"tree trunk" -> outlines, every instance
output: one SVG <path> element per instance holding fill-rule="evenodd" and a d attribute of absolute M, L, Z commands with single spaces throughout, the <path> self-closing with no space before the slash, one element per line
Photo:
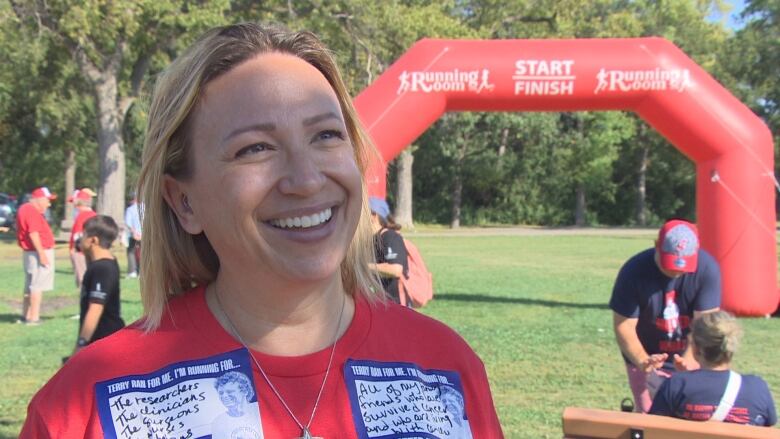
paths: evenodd
<path fill-rule="evenodd" d="M 506 153 L 509 132 L 509 128 L 504 128 L 501 134 L 501 138 L 499 146 L 497 153 L 497 158 L 495 168 L 499 172 L 502 168 L 503 162 L 503 158 Z"/>
<path fill-rule="evenodd" d="M 646 212 L 646 179 L 648 164 L 649 147 L 645 144 L 640 148 L 639 155 L 639 165 L 637 175 L 636 217 L 637 224 L 640 226 L 645 226 L 647 221 Z"/>
<path fill-rule="evenodd" d="M 73 203 L 67 201 L 67 198 L 74 192 L 75 188 L 76 158 L 74 149 L 70 149 L 65 152 L 66 157 L 65 164 L 65 197 L 64 214 L 63 216 L 64 220 L 62 225 L 64 229 L 67 222 L 68 231 L 72 225 L 72 221 L 74 220 L 73 213 Z"/>
<path fill-rule="evenodd" d="M 464 165 L 467 147 L 469 139 L 466 137 L 458 148 L 456 155 L 456 161 L 452 175 L 453 181 L 451 216 L 451 222 L 450 227 L 454 229 L 460 226 L 462 202 L 463 182 L 462 170 Z"/>
<path fill-rule="evenodd" d="M 456 172 L 453 176 L 452 206 L 452 211 L 451 222 L 450 227 L 454 229 L 459 228 L 460 224 L 461 213 L 462 193 L 463 186 L 462 177 L 460 172 Z"/>
<path fill-rule="evenodd" d="M 412 170 L 414 158 L 411 148 L 406 148 L 399 156 L 397 160 L 397 198 L 395 216 L 396 222 L 404 228 L 413 229 L 413 177 Z"/>
<path fill-rule="evenodd" d="M 97 212 L 111 216 L 121 228 L 124 224 L 125 164 L 125 154 L 121 130 L 123 114 L 120 110 L 118 99 L 116 77 L 108 74 L 103 74 L 100 81 L 95 85 L 95 89 L 98 111 L 98 144 L 99 148 L 100 172 L 98 192 Z"/>
<path fill-rule="evenodd" d="M 575 225 L 581 227 L 586 225 L 586 195 L 585 188 L 583 183 L 578 183 L 576 193 L 575 221 Z"/>

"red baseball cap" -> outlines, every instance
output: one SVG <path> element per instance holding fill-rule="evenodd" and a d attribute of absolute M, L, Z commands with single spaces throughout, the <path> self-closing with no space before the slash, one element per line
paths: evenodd
<path fill-rule="evenodd" d="M 70 202 L 77 200 L 89 201 L 96 193 L 89 188 L 85 187 L 85 188 L 75 190 L 72 196 L 68 197 L 67 201 Z"/>
<path fill-rule="evenodd" d="M 656 244 L 656 250 L 659 255 L 660 266 L 666 270 L 690 273 L 696 271 L 698 259 L 699 245 L 698 231 L 696 226 L 688 221 L 680 220 L 670 220 L 665 223 L 660 230 Z"/>
<path fill-rule="evenodd" d="M 50 200 L 55 200 L 57 197 L 57 195 L 49 191 L 48 187 L 43 186 L 35 189 L 31 192 L 31 198 L 47 198 Z"/>

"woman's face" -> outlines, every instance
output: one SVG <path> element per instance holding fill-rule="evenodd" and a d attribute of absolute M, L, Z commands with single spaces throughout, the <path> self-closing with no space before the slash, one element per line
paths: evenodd
<path fill-rule="evenodd" d="M 236 382 L 229 382 L 217 388 L 220 400 L 225 407 L 229 409 L 242 406 L 247 400 L 247 395 L 241 389 L 240 385 Z"/>
<path fill-rule="evenodd" d="M 234 267 L 271 273 L 291 281 L 325 280 L 337 274 L 355 232 L 361 211 L 362 196 L 361 175 L 355 160 L 353 148 L 335 92 L 325 78 L 316 68 L 294 56 L 276 53 L 268 53 L 251 58 L 208 84 L 193 118 L 191 157 L 195 172 L 188 182 L 175 182 L 187 199 L 190 213 L 180 217 L 189 233 L 205 232 L 223 267 Z"/>

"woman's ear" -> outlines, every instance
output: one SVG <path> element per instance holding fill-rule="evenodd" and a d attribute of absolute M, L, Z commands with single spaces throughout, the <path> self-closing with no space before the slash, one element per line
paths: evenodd
<path fill-rule="evenodd" d="M 189 201 L 182 183 L 166 173 L 164 176 L 163 189 L 163 196 L 170 209 L 175 213 L 179 222 L 184 230 L 193 235 L 201 234 L 203 230 Z"/>

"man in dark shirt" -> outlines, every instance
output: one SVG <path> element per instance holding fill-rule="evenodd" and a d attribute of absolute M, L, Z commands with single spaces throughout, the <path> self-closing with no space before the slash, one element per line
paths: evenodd
<path fill-rule="evenodd" d="M 609 306 L 613 311 L 614 329 L 617 341 L 626 364 L 627 372 L 637 411 L 645 413 L 650 409 L 654 392 L 662 382 L 676 370 L 693 370 L 699 367 L 686 343 L 691 321 L 703 313 L 719 310 L 721 295 L 721 283 L 718 263 L 710 254 L 699 248 L 698 233 L 695 224 L 682 220 L 669 220 L 660 230 L 655 247 L 641 252 L 625 263 L 616 280 Z"/>
<path fill-rule="evenodd" d="M 111 246 L 118 233 L 118 226 L 112 218 L 104 215 L 98 215 L 88 220 L 84 225 L 84 231 L 78 245 L 86 256 L 89 263 L 83 280 L 81 294 L 80 326 L 79 335 L 73 354 L 90 343 L 114 333 L 125 326 L 120 314 L 120 300 L 119 269 L 116 259 L 110 251 Z"/>

